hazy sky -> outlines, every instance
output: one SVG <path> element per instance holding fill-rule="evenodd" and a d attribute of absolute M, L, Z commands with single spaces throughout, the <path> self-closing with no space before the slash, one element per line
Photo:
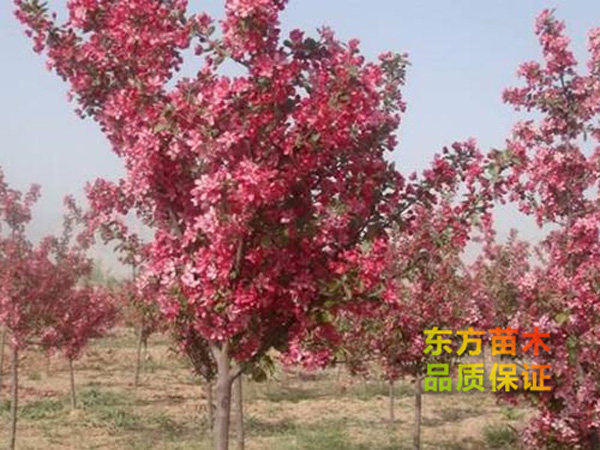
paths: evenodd
<path fill-rule="evenodd" d="M 556 8 L 558 17 L 566 21 L 575 52 L 581 62 L 586 60 L 585 39 L 589 28 L 600 25 L 600 1 L 472 0 L 437 1 L 359 0 L 291 0 L 282 20 L 284 30 L 299 28 L 311 32 L 323 25 L 328 25 L 344 40 L 355 37 L 360 39 L 363 51 L 370 59 L 387 50 L 408 52 L 411 63 L 404 95 L 409 107 L 400 129 L 400 144 L 393 157 L 400 169 L 406 172 L 423 169 L 434 153 L 455 141 L 475 137 L 483 149 L 501 147 L 517 115 L 500 100 L 503 87 L 516 84 L 515 69 L 521 61 L 540 58 L 540 52 L 533 31 L 534 17 L 545 7 Z M 73 113 L 73 105 L 66 101 L 66 85 L 46 69 L 43 58 L 35 54 L 12 13 L 12 0 L 3 0 L 0 9 L 0 87 L 0 132 L 2 136 L 0 163 L 10 184 L 21 189 L 34 182 L 42 185 L 43 196 L 36 210 L 31 232 L 34 237 L 56 231 L 59 227 L 63 196 L 70 193 L 82 199 L 82 188 L 86 181 L 99 177 L 114 178 L 122 172 L 120 164 L 96 125 L 90 120 L 81 120 Z M 521 228 L 525 237 L 534 238 L 538 232 L 520 216 L 509 211 L 500 215 L 500 228 L 505 231 L 512 226 Z M 215 17 L 221 17 L 224 2 L 190 0 L 190 11 L 206 11 Z M 49 0 L 50 7 L 64 11 L 64 1 Z M 108 251 L 100 255 L 108 261 Z"/>

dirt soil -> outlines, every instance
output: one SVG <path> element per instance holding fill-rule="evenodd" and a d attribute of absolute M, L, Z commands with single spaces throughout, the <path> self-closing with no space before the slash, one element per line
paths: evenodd
<path fill-rule="evenodd" d="M 181 358 L 171 351 L 168 338 L 159 334 L 151 337 L 141 377 L 141 384 L 137 389 L 133 386 L 136 346 L 135 334 L 132 329 L 118 328 L 108 337 L 93 343 L 75 364 L 78 406 L 73 410 L 70 405 L 68 364 L 59 354 L 49 359 L 33 349 L 21 355 L 20 396 L 17 449 L 210 449 L 210 443 L 204 387 Z M 414 413 L 413 384 L 408 380 L 396 383 L 395 422 L 389 423 L 388 387 L 382 381 L 356 379 L 337 369 L 312 374 L 296 370 L 286 371 L 279 369 L 269 381 L 260 384 L 244 379 L 246 443 L 247 450 L 335 449 L 346 450 L 386 450 L 411 448 Z M 480 393 L 424 394 L 423 399 L 422 449 L 455 449 L 516 448 L 515 434 L 525 424 L 530 411 L 498 404 L 490 391 Z M 2 389 L 0 393 L 0 443 L 7 442 L 9 415 L 8 357 L 6 353 Z"/>

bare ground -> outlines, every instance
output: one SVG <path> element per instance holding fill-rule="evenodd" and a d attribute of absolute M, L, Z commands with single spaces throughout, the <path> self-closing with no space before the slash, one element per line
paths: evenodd
<path fill-rule="evenodd" d="M 28 351 L 22 356 L 20 380 L 20 400 L 17 449 L 210 449 L 210 438 L 207 432 L 207 410 L 203 387 L 184 362 L 169 349 L 169 341 L 163 336 L 152 336 L 140 386 L 134 389 L 135 338 L 132 330 L 121 328 L 105 339 L 94 342 L 75 364 L 78 406 L 74 411 L 69 404 L 68 364 L 59 356 L 52 356 L 48 372 L 46 357 L 35 351 Z M 314 374 L 307 374 L 300 371 L 278 371 L 269 382 L 257 383 L 245 380 L 245 419 L 248 450 L 310 450 L 386 450 L 411 448 L 414 399 L 412 384 L 407 380 L 396 384 L 396 423 L 389 424 L 387 386 L 376 380 L 358 380 L 333 370 Z M 424 394 L 422 440 L 424 449 L 459 449 L 516 448 L 515 433 L 524 423 L 529 411 L 498 405 L 491 393 Z M 0 393 L 0 443 L 7 440 L 9 419 L 8 378 L 6 366 Z"/>

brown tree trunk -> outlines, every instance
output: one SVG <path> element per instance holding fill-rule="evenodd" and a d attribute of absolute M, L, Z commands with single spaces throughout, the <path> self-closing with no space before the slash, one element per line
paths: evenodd
<path fill-rule="evenodd" d="M 590 436 L 589 440 L 591 450 L 596 450 L 600 449 L 600 440 L 599 431 L 596 427 L 590 431 Z"/>
<path fill-rule="evenodd" d="M 49 377 L 51 372 L 51 356 L 49 352 L 46 352 L 45 355 L 45 367 L 46 377 Z"/>
<path fill-rule="evenodd" d="M 15 450 L 17 424 L 18 391 L 18 349 L 16 343 L 12 343 L 11 360 L 11 401 L 10 410 L 11 420 L 8 449 Z"/>
<path fill-rule="evenodd" d="M 142 355 L 142 359 L 144 367 L 146 366 L 146 362 L 149 360 L 148 351 L 148 336 L 145 334 L 142 340 L 143 350 Z"/>
<path fill-rule="evenodd" d="M 392 425 L 395 421 L 394 400 L 394 381 L 390 379 L 389 382 L 389 420 Z"/>
<path fill-rule="evenodd" d="M 75 382 L 74 375 L 73 360 L 70 358 L 68 358 L 70 375 L 70 384 L 71 392 L 70 390 L 71 398 L 71 405 L 74 410 L 76 407 L 76 397 Z"/>
<path fill-rule="evenodd" d="M 6 334 L 6 330 L 5 326 L 2 326 L 0 337 L 0 391 L 2 388 L 3 375 L 4 367 L 4 356 L 5 350 Z"/>
<path fill-rule="evenodd" d="M 223 344 L 220 348 L 215 346 L 212 349 L 217 365 L 216 402 L 216 414 L 214 430 L 214 450 L 228 450 L 229 446 L 229 437 L 230 419 L 231 401 L 232 379 L 230 371 L 230 357 L 227 344 Z"/>
<path fill-rule="evenodd" d="M 142 352 L 143 340 L 143 325 L 139 328 L 138 345 L 137 345 L 136 364 L 134 382 L 134 387 L 137 388 L 139 384 L 139 380 L 141 368 L 141 364 L 142 358 L 141 359 Z"/>
<path fill-rule="evenodd" d="M 236 442 L 236 446 L 237 450 L 244 450 L 244 430 L 243 407 L 243 396 L 242 377 L 241 373 L 234 382 L 235 386 L 235 416 Z"/>
<path fill-rule="evenodd" d="M 419 373 L 416 378 L 415 383 L 415 416 L 413 434 L 413 450 L 421 450 L 420 433 L 421 423 L 422 401 L 422 389 L 421 387 L 422 377 Z"/>

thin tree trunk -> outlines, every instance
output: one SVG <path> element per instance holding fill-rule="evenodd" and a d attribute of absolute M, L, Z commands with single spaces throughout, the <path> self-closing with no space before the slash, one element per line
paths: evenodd
<path fill-rule="evenodd" d="M 413 435 L 413 450 L 421 450 L 420 433 L 421 423 L 422 401 L 422 389 L 421 387 L 422 377 L 419 373 L 416 378 L 415 383 L 415 415 Z"/>
<path fill-rule="evenodd" d="M 395 421 L 394 400 L 394 381 L 390 379 L 389 382 L 389 417 L 390 423 L 394 423 Z"/>
<path fill-rule="evenodd" d="M 12 343 L 11 362 L 11 383 L 11 403 L 10 408 L 11 422 L 8 448 L 11 450 L 15 449 L 17 425 L 18 390 L 18 352 L 17 343 Z"/>
<path fill-rule="evenodd" d="M 141 355 L 143 343 L 143 325 L 141 325 L 139 331 L 137 350 L 136 359 L 136 364 L 134 382 L 134 387 L 137 388 L 139 384 L 139 380 L 141 367 Z"/>
<path fill-rule="evenodd" d="M 6 333 L 6 329 L 4 325 L 3 324 L 0 336 L 0 391 L 2 388 L 3 375 L 4 367 L 4 355 L 5 351 Z"/>
<path fill-rule="evenodd" d="M 206 392 L 207 404 L 208 429 L 212 434 L 214 423 L 214 414 L 213 407 L 214 409 L 213 396 L 213 386 L 212 381 L 207 381 L 205 388 Z"/>
<path fill-rule="evenodd" d="M 244 429 L 243 406 L 243 394 L 242 379 L 242 375 L 239 375 L 234 383 L 235 385 L 235 406 L 236 404 L 235 413 L 236 443 L 237 450 L 244 450 Z"/>
<path fill-rule="evenodd" d="M 143 347 L 142 358 L 144 368 L 146 366 L 146 362 L 149 360 L 148 351 L 148 336 L 144 334 L 144 338 L 142 340 L 142 345 Z"/>
<path fill-rule="evenodd" d="M 600 449 L 600 440 L 599 431 L 596 427 L 590 431 L 589 443 L 590 441 L 590 449 L 595 450 Z"/>
<path fill-rule="evenodd" d="M 70 358 L 68 358 L 70 375 L 71 399 L 71 405 L 74 410 L 76 407 L 76 399 L 75 380 L 74 375 L 73 360 Z"/>
<path fill-rule="evenodd" d="M 46 377 L 49 377 L 51 372 L 51 356 L 49 352 L 46 352 L 45 357 L 45 367 Z"/>
<path fill-rule="evenodd" d="M 213 347 L 213 352 L 217 365 L 216 404 L 216 414 L 214 430 L 214 450 L 228 450 L 229 446 L 229 437 L 230 419 L 231 401 L 232 379 L 230 371 L 230 358 L 227 344 L 223 344 L 221 348 Z"/>

